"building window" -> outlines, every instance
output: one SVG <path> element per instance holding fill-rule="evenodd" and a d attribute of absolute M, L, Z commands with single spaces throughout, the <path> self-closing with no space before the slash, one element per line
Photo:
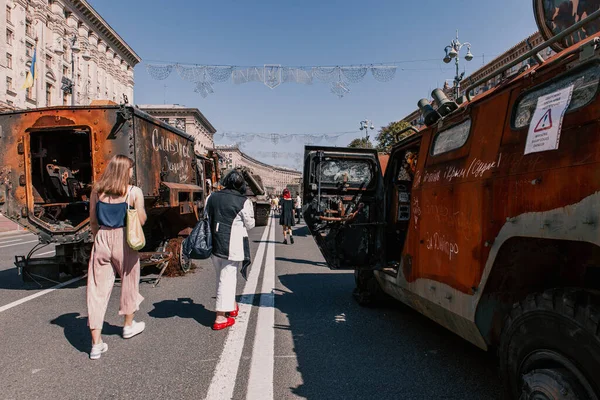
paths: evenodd
<path fill-rule="evenodd" d="M 11 77 L 7 77 L 6 80 L 6 88 L 7 92 L 10 91 L 12 92 L 13 90 L 13 82 Z"/>
<path fill-rule="evenodd" d="M 8 23 L 12 23 L 12 8 L 11 6 L 7 6 L 6 9 L 6 20 Z"/>
<path fill-rule="evenodd" d="M 68 96 L 69 95 L 65 94 L 63 96 L 63 106 L 67 106 L 68 104 Z"/>
<path fill-rule="evenodd" d="M 7 53 L 6 56 L 6 66 L 8 69 L 12 69 L 12 55 L 9 53 Z"/>
<path fill-rule="evenodd" d="M 14 37 L 13 31 L 9 29 L 7 29 L 6 32 L 6 42 L 8 45 L 12 45 Z"/>
<path fill-rule="evenodd" d="M 26 42 L 26 56 L 29 57 L 33 57 L 33 49 L 34 47 L 32 43 Z"/>
<path fill-rule="evenodd" d="M 30 88 L 26 88 L 26 99 L 30 99 L 29 100 L 33 99 L 32 94 L 32 87 L 28 87 Z"/>
<path fill-rule="evenodd" d="M 52 102 L 52 94 L 53 86 L 49 83 L 47 83 L 46 86 L 46 106 L 51 106 Z"/>
<path fill-rule="evenodd" d="M 63 66 L 62 72 L 63 74 L 63 76 L 67 76 L 68 74 L 68 68 L 67 66 Z"/>
<path fill-rule="evenodd" d="M 66 45 L 63 45 L 63 59 L 64 61 L 68 61 L 67 50 L 68 50 Z"/>
<path fill-rule="evenodd" d="M 52 56 L 48 55 L 46 55 L 45 62 L 46 68 L 51 69 L 52 67 Z"/>
<path fill-rule="evenodd" d="M 26 35 L 30 37 L 30 38 L 34 38 L 35 36 L 35 34 L 31 20 L 26 20 L 25 27 Z"/>

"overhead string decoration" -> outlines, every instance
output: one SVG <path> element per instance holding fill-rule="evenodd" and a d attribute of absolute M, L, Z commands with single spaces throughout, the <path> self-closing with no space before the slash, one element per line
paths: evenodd
<path fill-rule="evenodd" d="M 370 70 L 374 79 L 379 82 L 387 82 L 392 80 L 395 76 L 398 66 L 394 64 L 331 66 L 308 66 L 292 67 L 275 64 L 267 64 L 259 66 L 205 65 L 197 64 L 193 65 L 181 63 L 148 63 L 145 68 L 152 79 L 159 80 L 166 80 L 175 70 L 181 79 L 194 84 L 194 91 L 204 97 L 214 93 L 213 84 L 218 83 L 224 83 L 229 81 L 235 84 L 243 84 L 253 82 L 261 83 L 273 90 L 284 83 L 293 83 L 311 85 L 316 81 L 328 84 L 332 93 L 341 98 L 350 93 L 350 85 L 361 82 Z"/>

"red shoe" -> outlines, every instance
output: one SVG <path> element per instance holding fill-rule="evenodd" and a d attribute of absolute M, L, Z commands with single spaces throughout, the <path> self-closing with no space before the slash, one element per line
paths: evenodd
<path fill-rule="evenodd" d="M 238 316 L 239 310 L 239 306 L 236 302 L 236 308 L 235 310 L 228 313 L 229 318 L 230 317 L 234 317 L 234 318 Z"/>
<path fill-rule="evenodd" d="M 228 317 L 226 322 L 221 323 L 217 323 L 215 322 L 212 327 L 213 330 L 221 330 L 229 327 L 235 324 L 235 319 L 230 317 Z"/>

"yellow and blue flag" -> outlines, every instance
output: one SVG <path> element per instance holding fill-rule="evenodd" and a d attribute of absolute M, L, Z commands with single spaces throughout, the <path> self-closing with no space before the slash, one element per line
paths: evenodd
<path fill-rule="evenodd" d="M 33 87 L 35 78 L 35 69 L 36 57 L 37 47 L 34 51 L 33 57 L 31 62 L 30 69 L 27 73 L 26 79 L 23 86 L 23 89 L 29 88 Z"/>

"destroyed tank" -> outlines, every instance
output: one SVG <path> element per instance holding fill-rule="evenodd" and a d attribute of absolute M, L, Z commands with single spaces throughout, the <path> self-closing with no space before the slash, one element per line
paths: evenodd
<path fill-rule="evenodd" d="M 198 175 L 191 136 L 131 106 L 114 104 L 98 106 L 56 107 L 17 111 L 0 114 L 0 149 L 0 213 L 38 236 L 40 245 L 56 244 L 56 257 L 31 258 L 35 251 L 26 256 L 17 256 L 16 264 L 25 279 L 40 277 L 56 280 L 64 272 L 74 276 L 87 270 L 93 240 L 89 220 L 89 200 L 93 184 L 100 177 L 111 158 L 117 154 L 127 155 L 135 162 L 132 183 L 143 190 L 148 219 L 144 227 L 147 245 L 141 252 L 142 265 L 176 265 L 186 271 L 191 263 L 181 257 L 181 242 L 198 220 L 198 207 L 203 203 L 204 195 L 201 179 Z"/>
<path fill-rule="evenodd" d="M 355 300 L 369 306 L 390 295 L 482 349 L 497 351 L 506 399 L 600 399 L 600 75 L 600 1 L 535 0 L 535 13 L 544 41 L 509 58 L 504 66 L 466 82 L 464 98 L 448 99 L 440 88 L 433 92 L 434 104 L 425 99 L 418 102 L 426 125 L 392 147 L 385 171 L 376 150 L 313 146 L 306 146 L 303 184 L 305 222 L 330 269 L 355 270 Z M 542 59 L 540 51 L 551 56 Z"/>
<path fill-rule="evenodd" d="M 246 196 L 253 202 L 256 227 L 257 226 L 266 226 L 268 223 L 271 208 L 270 201 L 266 193 L 262 179 L 259 175 L 254 175 L 249 168 L 245 167 L 235 167 L 242 175 L 246 183 Z"/>

